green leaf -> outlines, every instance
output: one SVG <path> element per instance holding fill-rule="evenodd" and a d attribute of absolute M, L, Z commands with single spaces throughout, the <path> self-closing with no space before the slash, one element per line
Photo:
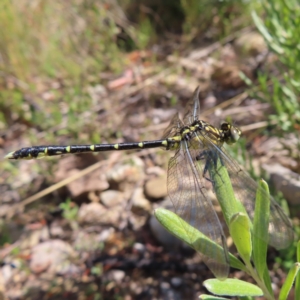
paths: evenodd
<path fill-rule="evenodd" d="M 200 295 L 199 298 L 199 299 L 206 300 L 228 300 L 228 298 L 225 298 L 216 296 L 203 294 L 204 295 Z"/>
<path fill-rule="evenodd" d="M 222 281 L 215 279 L 210 279 L 205 281 L 204 281 L 203 285 L 207 288 L 208 291 L 216 295 L 225 296 L 236 296 L 240 297 L 249 296 L 261 296 L 263 295 L 263 291 L 258 287 L 257 286 L 247 282 L 236 279 L 227 279 L 223 281 Z"/>
<path fill-rule="evenodd" d="M 295 299 L 300 297 L 300 275 L 299 271 L 296 278 L 295 287 Z M 297 246 L 297 261 L 299 264 L 300 260 L 300 241 L 298 241 Z"/>
<path fill-rule="evenodd" d="M 247 213 L 244 207 L 241 202 L 237 199 L 235 197 L 230 178 L 227 170 L 225 166 L 221 163 L 219 157 L 215 163 L 214 162 L 214 167 L 210 167 L 209 170 L 210 177 L 213 182 L 213 185 L 216 196 L 220 205 L 226 222 L 229 227 L 231 218 L 236 214 L 241 212 L 247 215 Z"/>
<path fill-rule="evenodd" d="M 274 292 L 273 292 L 271 280 L 268 268 L 265 268 L 264 277 L 263 276 L 263 281 L 270 294 L 270 295 L 274 296 Z"/>
<path fill-rule="evenodd" d="M 265 270 L 267 267 L 266 261 L 267 255 L 267 249 L 269 234 L 268 236 L 268 232 L 270 209 L 270 198 L 268 186 L 265 181 L 261 180 L 258 187 L 256 195 L 255 210 L 253 224 L 253 261 L 258 274 L 261 279 L 263 279 L 265 275 Z"/>
<path fill-rule="evenodd" d="M 251 224 L 249 219 L 248 216 L 242 213 L 238 213 L 232 217 L 229 226 L 230 234 L 233 239 L 235 245 L 236 245 L 238 252 L 246 264 L 250 264 L 252 252 L 251 229 Z"/>
<path fill-rule="evenodd" d="M 256 26 L 260 32 L 263 36 L 269 43 L 272 42 L 273 38 L 272 37 L 269 33 L 263 22 L 258 16 L 255 11 L 252 11 L 251 14 L 253 20 Z"/>
<path fill-rule="evenodd" d="M 155 216 L 162 226 L 172 234 L 181 240 L 186 243 L 197 251 L 211 258 L 211 254 L 214 253 L 214 259 L 216 256 L 215 254 L 222 251 L 223 252 L 219 254 L 223 254 L 224 249 L 219 245 L 210 239 L 192 226 L 190 225 L 174 213 L 170 211 L 163 208 L 159 208 L 154 211 Z M 229 254 L 229 260 L 230 266 L 241 270 L 246 271 L 246 269 L 242 262 L 230 253 Z M 193 238 L 193 240 L 190 239 Z"/>
<path fill-rule="evenodd" d="M 296 262 L 294 265 L 290 270 L 284 284 L 283 285 L 278 299 L 281 300 L 286 300 L 292 287 L 294 281 L 298 273 L 300 267 L 300 263 Z"/>

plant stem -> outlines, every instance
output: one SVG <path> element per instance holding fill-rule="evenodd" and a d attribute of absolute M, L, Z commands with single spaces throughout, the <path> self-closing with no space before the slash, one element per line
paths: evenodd
<path fill-rule="evenodd" d="M 246 267 L 249 272 L 249 273 L 256 282 L 257 284 L 262 290 L 266 299 L 271 300 L 275 300 L 274 296 L 271 294 L 270 293 L 263 280 L 260 279 L 256 271 L 252 266 L 251 263 L 245 263 Z"/>

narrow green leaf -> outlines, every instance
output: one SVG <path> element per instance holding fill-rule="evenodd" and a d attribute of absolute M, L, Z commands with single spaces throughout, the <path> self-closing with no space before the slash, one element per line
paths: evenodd
<path fill-rule="evenodd" d="M 290 270 L 284 284 L 283 285 L 279 295 L 279 300 L 286 300 L 292 287 L 294 281 L 296 277 L 300 267 L 300 263 L 296 262 L 294 265 Z"/>
<path fill-rule="evenodd" d="M 210 167 L 209 170 L 210 178 L 212 179 L 213 183 L 214 190 L 216 194 L 218 201 L 220 205 L 226 222 L 229 227 L 231 218 L 236 214 L 241 212 L 247 215 L 247 213 L 244 207 L 241 202 L 237 199 L 235 197 L 230 178 L 227 170 L 225 166 L 221 163 L 219 157 L 215 163 L 214 162 L 214 167 Z"/>
<path fill-rule="evenodd" d="M 300 262 L 300 239 L 297 243 L 297 262 Z"/>
<path fill-rule="evenodd" d="M 299 271 L 296 278 L 295 287 L 295 299 L 300 298 L 300 273 Z M 298 241 L 297 246 L 297 262 L 300 263 L 300 241 Z"/>
<path fill-rule="evenodd" d="M 236 245 L 238 252 L 246 264 L 250 264 L 252 252 L 251 229 L 250 221 L 247 215 L 246 215 L 242 213 L 238 213 L 232 217 L 229 226 L 230 234 L 233 239 L 235 245 Z"/>
<path fill-rule="evenodd" d="M 260 32 L 266 40 L 268 43 L 272 42 L 273 38 L 272 37 L 269 33 L 263 22 L 258 16 L 255 11 L 252 11 L 251 14 L 253 20 L 256 26 Z"/>
<path fill-rule="evenodd" d="M 265 268 L 264 277 L 263 276 L 263 281 L 270 294 L 270 295 L 274 296 L 274 292 L 273 292 L 271 280 L 268 268 Z"/>
<path fill-rule="evenodd" d="M 203 285 L 207 288 L 208 291 L 216 295 L 225 296 L 236 296 L 240 297 L 249 296 L 262 296 L 263 292 L 260 288 L 253 284 L 243 281 L 236 279 L 227 279 L 223 281 L 222 281 L 215 279 L 211 279 L 204 281 Z"/>
<path fill-rule="evenodd" d="M 163 208 L 159 208 L 154 211 L 155 216 L 162 226 L 172 234 L 181 240 L 186 243 L 197 251 L 209 257 L 210 257 L 213 252 L 215 254 L 221 251 L 224 251 L 222 247 L 216 243 L 211 240 L 206 236 L 183 220 L 179 216 L 172 212 Z M 229 254 L 229 260 L 230 266 L 241 270 L 246 271 L 246 269 L 242 262 L 230 253 Z M 214 259 L 216 256 L 214 254 Z"/>
<path fill-rule="evenodd" d="M 270 198 L 268 186 L 265 181 L 261 180 L 256 194 L 255 211 L 253 223 L 253 261 L 256 269 L 260 278 L 263 279 L 265 275 L 265 270 L 267 267 L 266 261 L 267 255 L 268 236 L 268 232 L 270 209 Z"/>
<path fill-rule="evenodd" d="M 203 294 L 204 295 L 200 295 L 199 298 L 199 299 L 206 300 L 228 300 L 228 298 L 225 298 L 216 296 Z"/>

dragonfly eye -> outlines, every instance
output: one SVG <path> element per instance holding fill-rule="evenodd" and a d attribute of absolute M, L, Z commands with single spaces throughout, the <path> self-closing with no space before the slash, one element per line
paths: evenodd
<path fill-rule="evenodd" d="M 221 129 L 223 132 L 225 136 L 225 142 L 229 145 L 231 145 L 235 143 L 239 140 L 241 133 L 240 129 L 239 129 L 236 127 L 227 122 L 225 122 L 221 124 Z"/>
<path fill-rule="evenodd" d="M 241 133 L 241 132 L 237 127 L 231 126 L 230 131 L 230 139 L 229 139 L 231 144 L 232 144 L 238 141 L 240 137 Z"/>

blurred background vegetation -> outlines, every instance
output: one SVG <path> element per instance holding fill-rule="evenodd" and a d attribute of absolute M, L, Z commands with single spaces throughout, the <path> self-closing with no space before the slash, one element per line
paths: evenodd
<path fill-rule="evenodd" d="M 231 116 L 245 126 L 252 122 L 264 125 L 255 127 L 250 131 L 245 127 L 246 139 L 241 143 L 244 149 L 235 151 L 239 161 L 245 164 L 244 148 L 257 154 L 284 158 L 285 163 L 279 163 L 300 174 L 299 142 L 300 120 L 299 94 L 300 88 L 300 49 L 299 45 L 300 5 L 298 0 L 247 1 L 213 0 L 123 0 L 101 0 L 45 1 L 33 0 L 1 0 L 0 8 L 0 156 L 23 146 L 47 144 L 95 143 L 160 138 L 172 113 L 183 106 L 197 84 L 203 84 L 204 94 L 222 95 L 213 104 L 240 106 L 242 115 Z M 7 190 L 17 191 L 16 203 L 57 181 L 57 159 L 31 163 L 29 169 L 21 162 L 0 161 L 1 175 L 0 184 Z M 79 202 L 75 204 L 66 199 L 70 196 L 66 192 L 63 197 L 53 202 L 53 208 L 63 208 L 63 215 L 72 220 L 74 231 Z M 272 154 L 252 150 L 257 143 L 269 138 L 277 137 L 283 146 L 277 154 L 272 150 Z M 249 32 L 259 32 L 263 38 L 266 46 L 254 48 L 251 42 L 240 39 Z M 266 111 L 244 117 L 243 106 L 268 104 Z M 195 69 L 198 63 L 210 65 L 214 59 L 214 71 L 207 76 Z M 283 259 L 289 263 L 293 262 L 294 251 L 290 249 Z M 3 230 L 2 245 L 13 242 Z M 158 165 L 165 167 L 167 159 L 157 156 Z M 234 57 L 225 49 L 236 45 Z M 248 93 L 235 103 L 229 99 Z M 225 79 L 231 78 L 232 73 L 239 74 L 229 84 Z M 218 111 L 207 110 L 217 117 Z M 222 117 L 229 118 L 229 113 L 223 112 Z M 41 210 L 39 203 L 31 208 Z M 67 205 L 59 206 L 59 202 L 66 201 Z M 224 66 L 235 66 L 228 71 Z"/>

